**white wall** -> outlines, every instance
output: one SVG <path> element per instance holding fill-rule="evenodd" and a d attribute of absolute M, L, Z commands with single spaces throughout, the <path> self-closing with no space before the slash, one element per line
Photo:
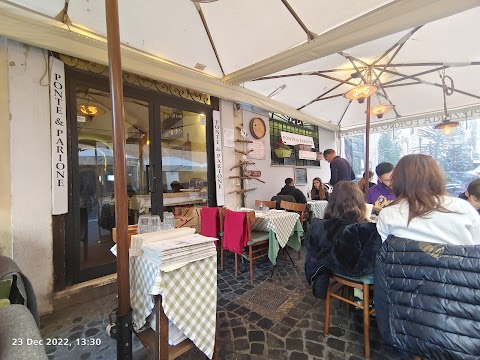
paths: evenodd
<path fill-rule="evenodd" d="M 12 234 L 11 211 L 11 189 L 10 166 L 10 113 L 8 110 L 9 93 L 8 88 L 8 70 L 7 47 L 7 38 L 0 38 L 0 128 L 0 217 L 0 255 L 12 257 Z"/>
<path fill-rule="evenodd" d="M 8 40 L 9 88 L 11 122 L 10 127 L 11 198 L 13 249 L 13 258 L 34 286 L 40 313 L 45 314 L 53 311 L 52 303 L 53 295 L 52 226 L 51 203 L 51 175 L 49 101 L 48 74 L 43 77 L 47 68 L 43 50 Z"/>
<path fill-rule="evenodd" d="M 265 122 L 267 126 L 267 133 L 262 140 L 265 142 L 265 160 L 254 159 L 255 165 L 250 165 L 247 169 L 256 170 L 260 170 L 262 174 L 261 179 L 266 183 L 262 183 L 251 179 L 248 188 L 254 187 L 257 189 L 246 193 L 246 201 L 245 206 L 254 208 L 255 200 L 270 200 L 272 196 L 276 195 L 285 184 L 285 179 L 289 177 L 294 178 L 294 167 L 290 166 L 271 166 L 269 121 L 268 116 L 246 110 L 238 111 L 243 123 L 243 127 L 248 133 L 248 139 L 252 139 L 249 129 L 250 120 L 255 117 L 261 117 Z M 307 192 L 311 189 L 311 184 L 314 177 L 319 177 L 325 182 L 330 179 L 330 171 L 329 164 L 321 160 L 321 167 L 307 167 L 307 179 L 308 185 L 300 185 L 296 186 L 307 196 Z M 335 148 L 335 133 L 324 129 L 319 129 L 319 145 L 321 151 L 328 148 Z M 228 178 L 228 169 L 226 169 L 226 178 Z"/>

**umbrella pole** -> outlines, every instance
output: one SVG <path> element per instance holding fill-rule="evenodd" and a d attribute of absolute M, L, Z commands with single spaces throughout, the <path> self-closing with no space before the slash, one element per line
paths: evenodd
<path fill-rule="evenodd" d="M 107 33 L 108 56 L 109 60 L 110 88 L 112 104 L 112 118 L 114 161 L 114 178 L 115 212 L 117 235 L 117 273 L 118 299 L 117 322 L 115 328 L 117 343 L 117 359 L 132 359 L 132 324 L 129 288 L 129 269 L 127 229 L 128 225 L 128 210 L 126 176 L 125 145 L 124 115 L 123 96 L 122 71 L 120 48 L 118 9 L 118 0 L 105 0 Z"/>
<path fill-rule="evenodd" d="M 370 115 L 371 101 L 371 97 L 367 98 L 366 120 L 365 146 L 365 173 L 364 171 L 365 184 L 364 188 L 365 196 L 367 196 L 369 188 L 369 158 L 370 136 Z"/>

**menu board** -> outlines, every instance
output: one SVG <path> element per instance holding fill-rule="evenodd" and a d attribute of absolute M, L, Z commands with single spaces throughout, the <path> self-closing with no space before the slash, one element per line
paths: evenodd
<path fill-rule="evenodd" d="M 305 168 L 296 167 L 298 168 L 294 168 L 294 177 L 295 175 L 294 181 L 296 185 L 306 185 L 307 183 L 307 169 Z"/>

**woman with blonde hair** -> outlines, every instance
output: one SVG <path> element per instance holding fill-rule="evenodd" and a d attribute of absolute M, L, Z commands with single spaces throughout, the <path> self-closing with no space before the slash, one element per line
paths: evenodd
<path fill-rule="evenodd" d="M 312 286 L 314 295 L 321 298 L 325 297 L 331 271 L 345 276 L 358 277 L 366 276 L 373 273 L 373 268 L 375 256 L 381 245 L 381 240 L 376 230 L 376 226 L 366 218 L 367 211 L 364 199 L 364 195 L 356 184 L 350 181 L 340 181 L 334 187 L 325 212 L 324 219 L 313 219 L 306 237 L 306 249 L 305 272 L 308 281 Z"/>
<path fill-rule="evenodd" d="M 311 194 L 311 200 L 327 200 L 327 196 L 328 196 L 327 192 L 320 178 L 318 177 L 313 178 L 312 187 L 310 194 Z"/>
<path fill-rule="evenodd" d="M 480 218 L 474 208 L 462 199 L 447 196 L 445 188 L 445 179 L 441 169 L 437 162 L 430 156 L 422 154 L 412 154 L 403 157 L 394 169 L 392 177 L 392 191 L 397 198 L 381 211 L 377 223 L 377 229 L 384 242 L 389 235 L 413 240 L 426 242 L 461 245 L 471 245 L 480 244 Z"/>

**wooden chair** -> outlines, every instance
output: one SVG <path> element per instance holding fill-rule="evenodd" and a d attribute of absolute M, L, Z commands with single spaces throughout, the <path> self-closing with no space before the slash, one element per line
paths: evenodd
<path fill-rule="evenodd" d="M 268 256 L 269 236 L 268 232 L 258 231 L 252 230 L 252 226 L 256 219 L 254 211 L 245 212 L 245 219 L 247 235 L 247 242 L 248 254 L 242 255 L 243 256 L 248 257 L 250 268 L 250 276 L 251 284 L 253 284 L 254 278 L 253 265 L 254 261 L 260 258 Z M 226 213 L 227 209 L 219 209 L 220 219 L 220 230 L 222 234 L 221 259 L 221 268 L 223 271 L 224 255 L 223 238 L 226 228 L 230 225 L 225 220 Z M 238 254 L 235 252 L 235 277 L 238 273 Z"/>
<path fill-rule="evenodd" d="M 352 305 L 363 310 L 364 338 L 365 358 L 370 360 L 370 343 L 369 338 L 370 316 L 376 311 L 369 308 L 373 301 L 373 297 L 370 299 L 370 291 L 373 287 L 373 274 L 370 276 L 362 278 L 354 278 L 332 274 L 330 277 L 330 283 L 327 290 L 326 301 L 325 321 L 324 336 L 328 335 L 330 320 L 330 314 L 331 298 L 334 297 L 344 302 L 348 305 Z M 341 290 L 345 290 L 346 286 L 349 290 L 355 288 L 363 290 L 363 303 L 362 305 L 353 301 L 349 297 L 350 291 L 344 291 L 340 296 Z"/>
<path fill-rule="evenodd" d="M 297 203 L 289 202 L 282 200 L 280 203 L 280 208 L 289 211 L 297 212 L 300 216 L 300 222 L 304 228 L 305 215 L 306 209 L 306 204 Z M 300 259 L 300 251 L 298 251 L 298 259 Z"/>
<path fill-rule="evenodd" d="M 255 207 L 257 207 L 257 208 L 263 205 L 264 206 L 268 207 L 270 209 L 275 209 L 276 207 L 276 201 L 266 200 L 255 200 Z"/>
<path fill-rule="evenodd" d="M 289 202 L 282 200 L 280 203 L 280 208 L 283 209 L 290 211 L 297 212 L 300 216 L 300 221 L 303 225 L 304 220 L 305 220 L 304 216 L 306 209 L 306 204 L 297 203 Z"/>

